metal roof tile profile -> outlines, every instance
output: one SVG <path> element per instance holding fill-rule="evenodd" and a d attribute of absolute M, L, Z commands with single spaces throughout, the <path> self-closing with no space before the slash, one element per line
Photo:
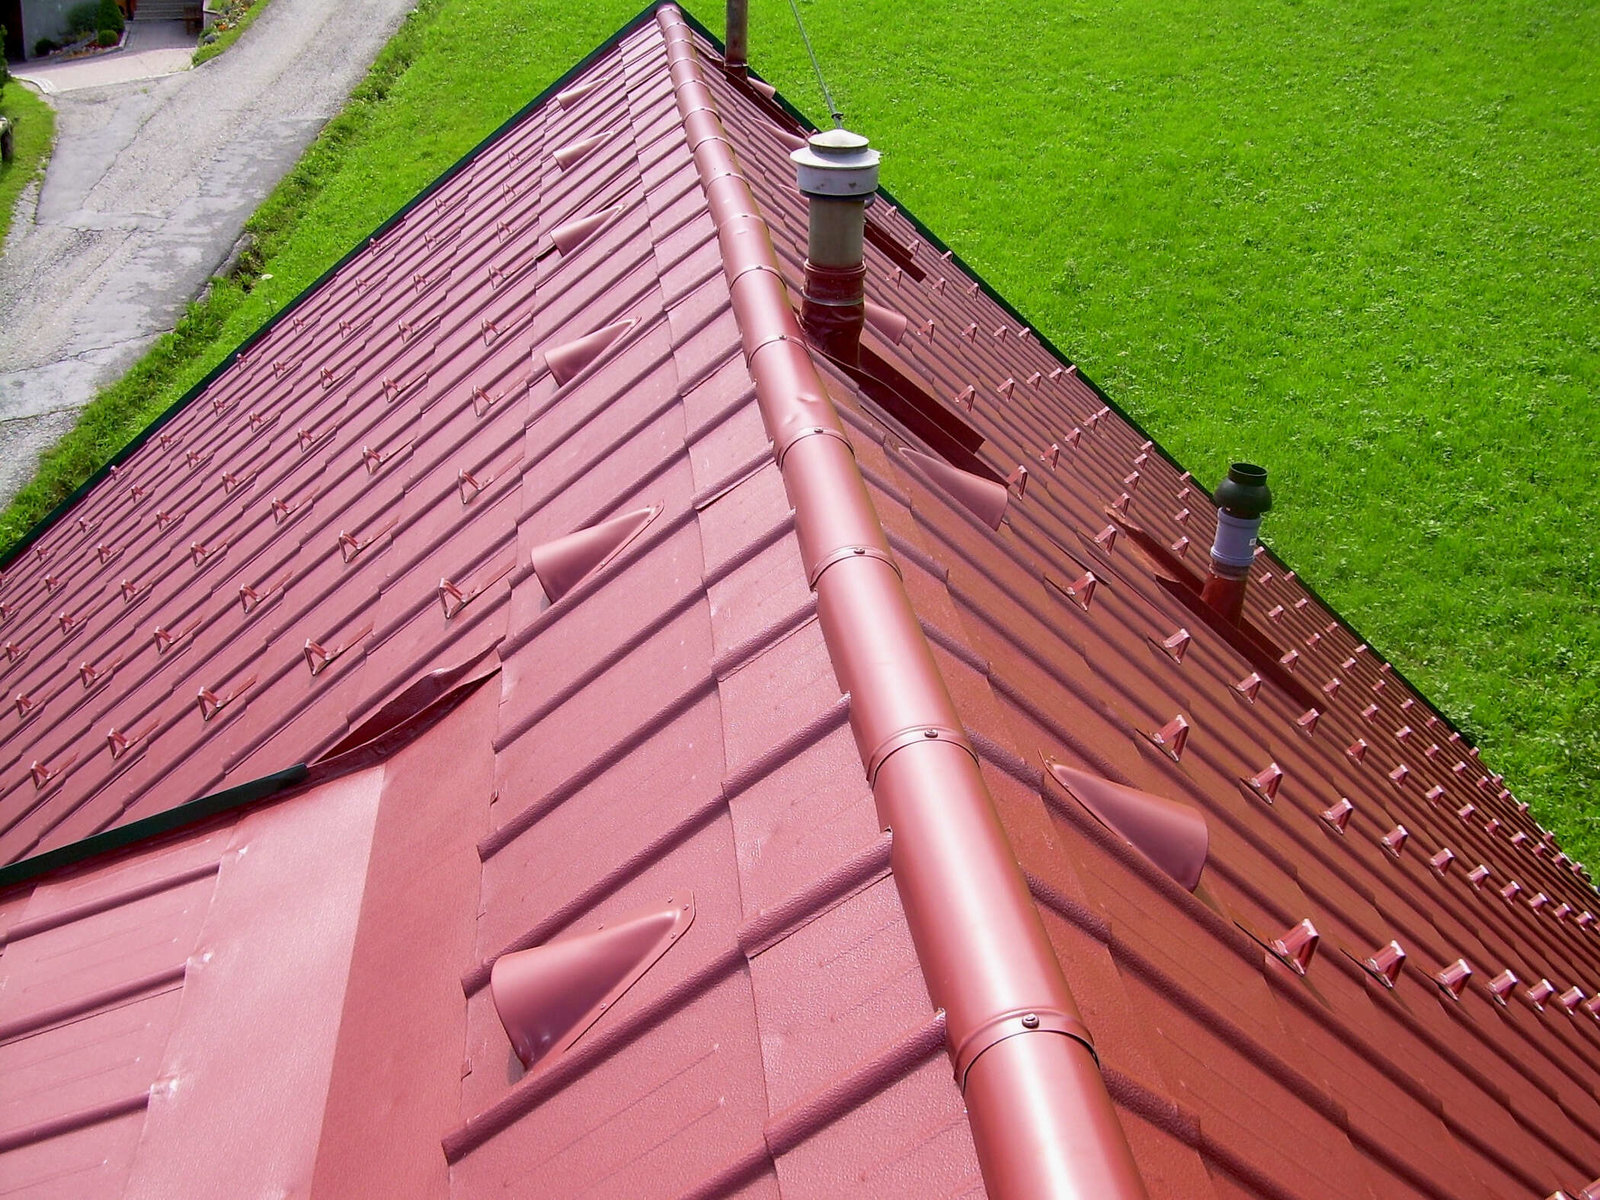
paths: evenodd
<path fill-rule="evenodd" d="M 881 194 L 868 210 L 860 362 L 808 341 L 794 310 L 806 286 L 807 212 L 789 157 L 808 129 L 675 7 L 639 16 L 349 256 L 33 535 L 0 575 L 7 701 L 0 730 L 0 1184 L 21 1195 L 800 1196 L 1533 1197 L 1582 1194 L 1600 1168 L 1600 961 L 1589 884 L 1452 729 L 1271 554 L 1255 556 L 1238 627 L 1207 616 L 1194 554 L 1217 520 L 1203 489 L 929 233 Z"/>

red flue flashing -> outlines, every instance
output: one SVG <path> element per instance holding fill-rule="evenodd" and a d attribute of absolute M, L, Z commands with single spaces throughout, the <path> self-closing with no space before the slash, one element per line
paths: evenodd
<path fill-rule="evenodd" d="M 816 592 L 819 620 L 841 686 L 851 697 L 850 721 L 884 827 L 894 829 L 893 872 L 932 1001 L 946 1013 L 947 1037 L 988 1193 L 997 1200 L 1052 1197 L 1146 1200 L 1146 1192 L 1098 1068 L 1088 1036 L 904 587 L 835 408 L 811 360 L 778 269 L 771 236 L 731 150 L 697 60 L 691 34 L 676 6 L 664 5 L 655 13 L 666 43 L 674 92 L 715 226 L 757 402 L 793 507 L 803 562 Z"/>
<path fill-rule="evenodd" d="M 1236 576 L 1223 575 L 1217 571 L 1217 564 L 1213 561 L 1204 582 L 1201 597 L 1203 602 L 1218 613 L 1229 623 L 1236 626 L 1242 622 L 1244 602 L 1248 581 L 1247 573 Z"/>
<path fill-rule="evenodd" d="M 854 366 L 860 364 L 860 340 L 866 319 L 864 292 L 866 269 L 864 264 L 851 267 L 833 267 L 816 264 L 809 259 L 805 260 L 801 320 L 804 329 L 825 352 L 837 359 Z"/>

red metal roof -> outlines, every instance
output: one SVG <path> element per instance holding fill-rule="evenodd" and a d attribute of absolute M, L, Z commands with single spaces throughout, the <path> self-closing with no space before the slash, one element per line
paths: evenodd
<path fill-rule="evenodd" d="M 15 885 L 0 901 L 0 1182 L 76 1195 L 173 1188 L 177 1160 L 219 1140 L 284 1189 L 470 1196 L 514 1186 L 551 1195 L 983 1195 L 985 1184 L 925 972 L 902 899 L 909 869 L 863 774 L 863 685 L 842 696 L 839 677 L 872 651 L 818 609 L 806 504 L 775 456 L 749 367 L 754 319 L 732 301 L 730 261 L 694 151 L 710 134 L 730 144 L 794 295 L 807 222 L 788 157 L 798 127 L 759 90 L 725 78 L 698 37 L 706 116 L 675 99 L 673 9 L 640 19 L 338 268 L 34 540 L 0 583 L 6 647 L 0 854 Z M 1270 554 L 1252 572 L 1244 638 L 1217 630 L 1183 598 L 1216 521 L 1207 494 L 906 214 L 882 199 L 869 210 L 870 382 L 816 356 L 893 561 L 1003 827 L 1152 1197 L 1540 1197 L 1600 1174 L 1600 1024 L 1585 1003 L 1600 987 L 1594 891 L 1462 739 Z M 522 984 L 536 1014 L 563 995 L 531 1070 L 514 1055 L 488 981 L 503 954 L 564 941 Z M 256 1104 L 226 1090 L 279 1052 L 225 1011 L 224 997 L 307 1024 L 292 1081 Z M 280 798 L 229 811 L 183 804 L 306 762 Z M 1473 971 L 1457 998 L 1434 978 L 1460 959 Z M 237 1194 L 220 1168 L 185 1194 Z M 283 897 L 319 914 L 298 924 L 278 910 Z"/>

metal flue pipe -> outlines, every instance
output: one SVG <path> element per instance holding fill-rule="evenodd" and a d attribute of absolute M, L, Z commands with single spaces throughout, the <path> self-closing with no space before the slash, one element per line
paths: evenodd
<path fill-rule="evenodd" d="M 806 146 L 792 153 L 800 190 L 808 199 L 809 214 L 807 258 L 805 263 L 801 318 L 803 327 L 820 348 L 834 358 L 854 365 L 859 362 L 860 338 L 865 316 L 864 295 L 865 267 L 863 249 L 866 206 L 877 189 L 880 156 L 864 137 L 841 127 L 811 135 Z"/>
<path fill-rule="evenodd" d="M 724 57 L 724 66 L 727 73 L 738 78 L 746 78 L 748 71 L 748 0 L 727 0 Z"/>
<path fill-rule="evenodd" d="M 1231 465 L 1227 476 L 1215 491 L 1213 498 L 1218 507 L 1216 534 L 1210 554 L 1210 567 L 1202 592 L 1202 600 L 1231 624 L 1238 625 L 1241 620 L 1250 567 L 1253 563 L 1262 516 L 1273 506 L 1265 468 L 1241 462 Z"/>

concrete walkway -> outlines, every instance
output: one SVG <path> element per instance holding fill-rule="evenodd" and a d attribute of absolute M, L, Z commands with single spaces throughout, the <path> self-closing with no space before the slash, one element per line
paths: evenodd
<path fill-rule="evenodd" d="M 23 198 L 0 261 L 0 505 L 6 502 L 33 476 L 40 453 L 73 426 L 78 410 L 127 369 L 157 336 L 170 330 L 232 248 L 249 216 L 298 159 L 325 122 L 336 113 L 416 0 L 274 0 L 231 49 L 197 69 L 136 81 L 76 83 L 90 67 L 110 72 L 116 59 L 138 59 L 128 50 L 76 64 L 52 66 L 50 101 L 57 111 L 57 143 L 41 192 Z"/>
<path fill-rule="evenodd" d="M 45 95 L 154 79 L 188 70 L 198 39 L 187 32 L 183 21 L 135 22 L 128 23 L 122 47 L 116 51 L 63 61 L 41 60 L 13 71 L 13 77 L 26 82 Z"/>

